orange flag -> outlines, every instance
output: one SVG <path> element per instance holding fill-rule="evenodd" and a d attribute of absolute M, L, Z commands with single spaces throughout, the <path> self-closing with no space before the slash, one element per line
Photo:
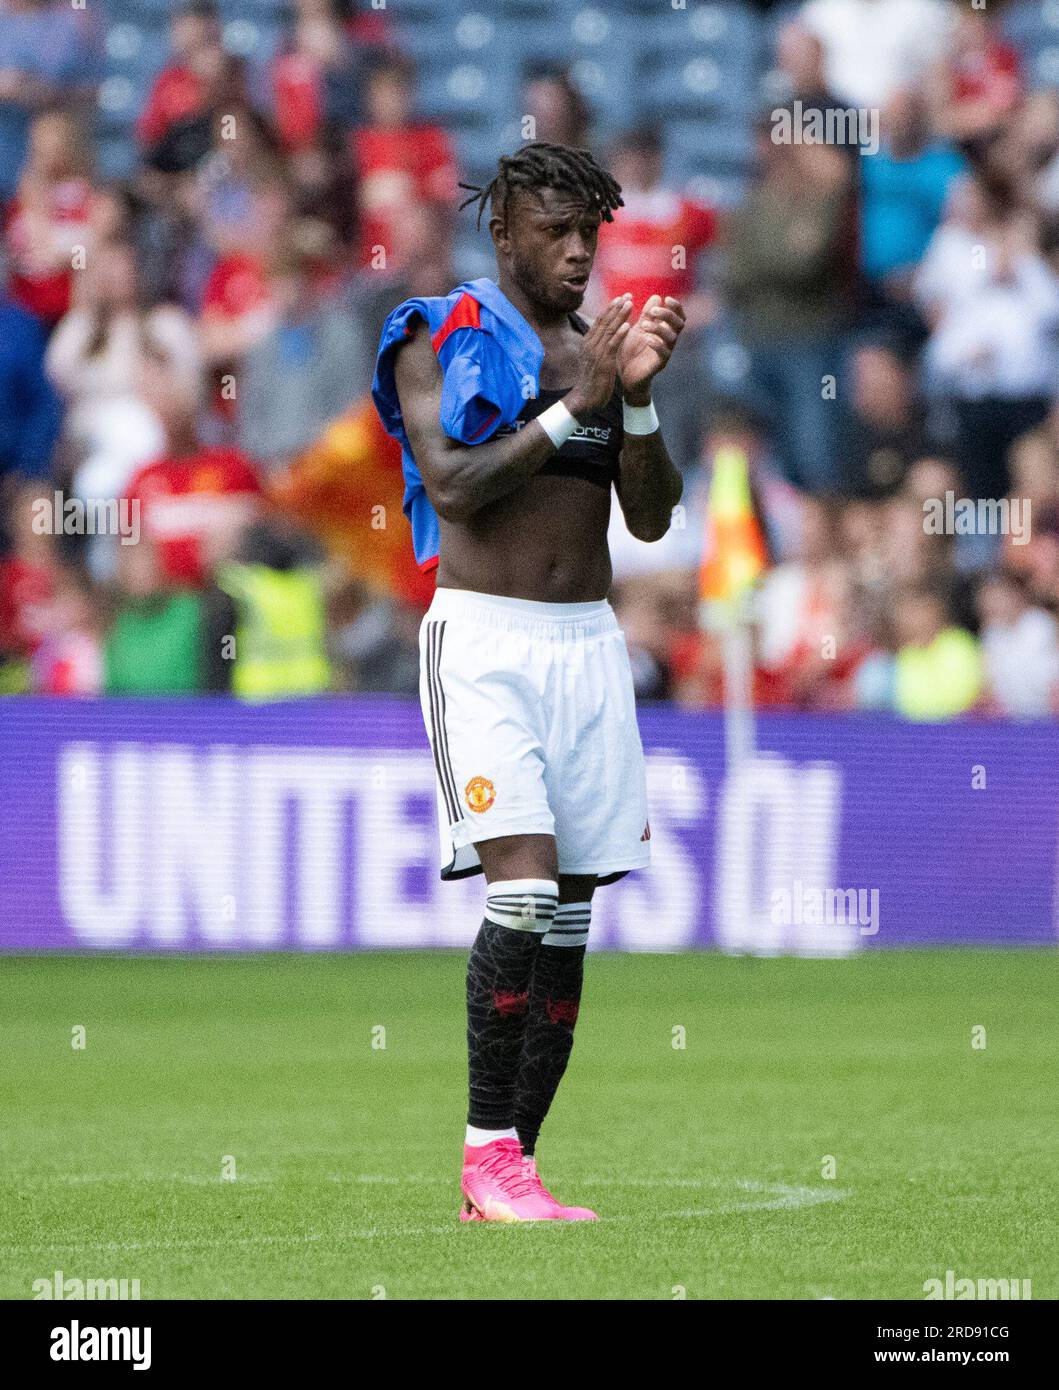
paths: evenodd
<path fill-rule="evenodd" d="M 321 538 L 330 552 L 343 561 L 351 576 L 378 592 L 391 594 L 426 608 L 436 586 L 432 575 L 423 575 L 415 564 L 410 526 L 402 512 L 403 482 L 400 445 L 385 432 L 369 395 L 364 397 L 325 429 L 322 435 L 294 461 L 289 470 L 270 483 L 270 495 L 275 504 Z"/>
<path fill-rule="evenodd" d="M 748 459 L 744 451 L 730 444 L 718 448 L 714 456 L 708 499 L 705 544 L 700 572 L 699 595 L 702 608 L 715 617 L 732 618 L 738 601 L 744 596 L 768 565 L 767 545 L 755 510 L 750 484 Z"/>

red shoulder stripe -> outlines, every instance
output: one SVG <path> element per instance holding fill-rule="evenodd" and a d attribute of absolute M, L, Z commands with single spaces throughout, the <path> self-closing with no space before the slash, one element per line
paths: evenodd
<path fill-rule="evenodd" d="M 432 337 L 432 345 L 436 354 L 450 334 L 460 328 L 467 327 L 480 328 L 480 304 L 474 297 L 465 292 L 459 299 L 442 325 Z"/>
<path fill-rule="evenodd" d="M 470 436 L 470 442 L 473 442 L 489 428 L 499 416 L 500 411 L 493 411 L 483 422 Z"/>

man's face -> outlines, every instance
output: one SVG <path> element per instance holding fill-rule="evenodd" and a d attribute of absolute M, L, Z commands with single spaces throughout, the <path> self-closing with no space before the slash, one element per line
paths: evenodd
<path fill-rule="evenodd" d="M 575 311 L 582 303 L 596 252 L 600 217 L 566 192 L 543 188 L 532 193 L 518 192 L 508 199 L 505 219 L 493 218 L 490 225 L 499 263 L 531 301 L 553 311 L 567 312 Z"/>
<path fill-rule="evenodd" d="M 31 130 L 30 141 L 32 162 L 42 173 L 52 177 L 60 176 L 72 167 L 72 154 L 73 136 L 68 118 L 62 112 L 46 112 L 37 118 Z"/>
<path fill-rule="evenodd" d="M 662 161 L 660 152 L 651 148 L 626 146 L 616 150 L 610 161 L 610 169 L 617 181 L 624 189 L 647 191 L 653 189 L 662 179 Z"/>
<path fill-rule="evenodd" d="M 411 110 L 411 91 L 409 85 L 401 75 L 387 70 L 372 75 L 369 79 L 366 95 L 366 102 L 370 124 L 384 129 L 399 129 L 408 123 Z"/>
<path fill-rule="evenodd" d="M 219 46 L 219 35 L 216 24 L 206 17 L 193 13 L 183 13 L 175 16 L 171 23 L 171 46 L 177 57 L 186 62 L 202 52 Z"/>

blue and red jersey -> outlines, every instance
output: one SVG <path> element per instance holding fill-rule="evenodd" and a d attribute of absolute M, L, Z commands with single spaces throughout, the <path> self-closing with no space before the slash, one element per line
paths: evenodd
<path fill-rule="evenodd" d="M 393 372 L 396 349 L 412 332 L 417 315 L 428 324 L 433 347 L 444 374 L 440 421 L 446 435 L 466 445 L 486 442 L 501 426 L 513 424 L 528 400 L 537 396 L 544 349 L 536 332 L 491 279 L 481 278 L 459 285 L 449 296 L 408 299 L 392 311 L 383 325 L 371 395 L 386 431 L 401 443 L 405 487 L 403 509 L 411 522 L 416 560 L 424 571 L 436 567 L 439 547 L 439 525 L 405 432 Z"/>

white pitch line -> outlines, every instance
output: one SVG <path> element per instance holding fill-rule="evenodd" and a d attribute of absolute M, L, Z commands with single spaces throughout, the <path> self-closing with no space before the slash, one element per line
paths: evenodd
<path fill-rule="evenodd" d="M 166 1240 L 133 1242 L 111 1241 L 105 1242 L 49 1243 L 15 1246 L 0 1245 L 3 1254 L 34 1254 L 85 1251 L 107 1251 L 117 1253 L 140 1251 L 182 1251 L 314 1244 L 321 1242 L 339 1243 L 343 1241 L 452 1233 L 452 1223 L 443 1225 L 416 1227 L 392 1227 L 382 1231 L 376 1226 L 364 1230 L 283 1235 L 268 1235 L 216 1239 Z"/>
<path fill-rule="evenodd" d="M 117 1253 L 140 1251 L 171 1251 L 261 1247 L 368 1240 L 387 1240 L 402 1237 L 452 1234 L 459 1223 L 453 1222 L 420 1226 L 383 1227 L 373 1226 L 365 1229 L 319 1233 L 133 1242 L 110 1241 L 106 1242 L 50 1243 L 0 1247 L 5 1254 L 40 1254 L 82 1251 L 107 1251 Z M 845 1191 L 764 1183 L 741 1179 L 735 1185 L 745 1190 L 758 1192 L 770 1200 L 727 1203 L 716 1207 L 662 1212 L 655 1219 L 697 1219 L 747 1212 L 775 1210 L 793 1210 L 841 1200 L 847 1195 Z M 620 1215 L 602 1218 L 605 1227 L 644 1219 L 638 1216 Z"/>
<path fill-rule="evenodd" d="M 43 1174 L 36 1172 L 0 1175 L 0 1186 L 32 1186 L 144 1183 L 177 1183 L 206 1186 L 268 1185 L 288 1181 L 306 1182 L 315 1180 L 310 1176 L 296 1172 L 280 1174 L 249 1173 L 229 1180 L 215 1175 L 183 1173 L 118 1172 L 103 1174 Z M 624 1177 L 612 1175 L 576 1175 L 575 1182 L 587 1188 L 604 1187 L 632 1188 L 715 1189 L 732 1185 L 750 1191 L 776 1190 L 829 1192 L 829 1189 L 785 1189 L 783 1184 L 763 1184 L 752 1180 L 708 1178 L 658 1177 Z M 333 1184 L 402 1186 L 409 1185 L 435 1186 L 448 1180 L 445 1175 L 410 1174 L 406 1175 L 371 1173 L 330 1173 L 322 1176 L 322 1181 Z"/>
<path fill-rule="evenodd" d="M 841 1200 L 847 1195 L 843 1190 L 803 1187 L 792 1187 L 782 1184 L 763 1184 L 746 1181 L 736 1184 L 744 1189 L 776 1194 L 768 1201 L 749 1201 L 726 1204 L 718 1208 L 696 1209 L 663 1213 L 667 1217 L 692 1218 L 742 1212 L 777 1210 L 794 1210 Z"/>

